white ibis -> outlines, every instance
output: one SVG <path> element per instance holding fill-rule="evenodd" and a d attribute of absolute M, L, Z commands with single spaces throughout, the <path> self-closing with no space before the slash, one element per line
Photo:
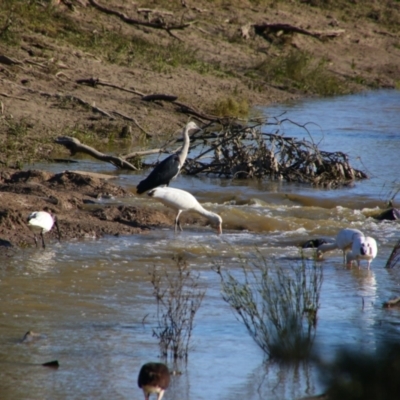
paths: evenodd
<path fill-rule="evenodd" d="M 178 227 L 182 232 L 182 228 L 179 219 L 182 212 L 187 211 L 193 211 L 207 218 L 210 222 L 217 230 L 218 234 L 222 234 L 222 219 L 219 215 L 205 209 L 204 209 L 193 195 L 185 191 L 179 189 L 166 187 L 159 187 L 150 191 L 148 195 L 159 201 L 169 207 L 178 211 L 175 221 L 175 233 Z"/>
<path fill-rule="evenodd" d="M 155 167 L 146 179 L 142 180 L 137 186 L 137 194 L 141 194 L 154 188 L 164 185 L 168 186 L 171 180 L 175 178 L 179 173 L 186 159 L 188 153 L 190 141 L 189 136 L 189 131 L 193 130 L 197 130 L 201 129 L 192 121 L 188 123 L 183 131 L 183 136 L 184 142 L 181 150 L 166 158 Z"/>
<path fill-rule="evenodd" d="M 336 249 L 341 249 L 343 252 L 343 262 L 345 262 L 346 253 L 351 249 L 352 244 L 356 237 L 363 237 L 364 235 L 360 230 L 348 228 L 343 228 L 345 229 L 340 230 L 337 235 L 334 242 L 330 243 L 324 243 L 317 247 L 317 253 L 318 257 L 321 257 L 322 253 Z"/>
<path fill-rule="evenodd" d="M 153 393 L 157 393 L 157 400 L 161 400 L 163 396 L 165 391 L 168 387 L 170 382 L 170 372 L 165 364 L 161 363 L 150 362 L 145 364 L 142 366 L 138 376 L 138 385 L 143 391 L 145 398 L 145 400 L 149 400 L 150 395 Z"/>
<path fill-rule="evenodd" d="M 354 240 L 352 244 L 351 252 L 347 253 L 347 258 L 346 256 L 347 263 L 351 265 L 355 260 L 360 269 L 360 264 L 361 260 L 367 260 L 368 270 L 372 261 L 377 255 L 378 250 L 377 248 L 377 244 L 375 239 L 371 237 L 357 236 Z"/>
<path fill-rule="evenodd" d="M 45 211 L 36 211 L 31 213 L 28 217 L 28 224 L 30 228 L 34 233 L 34 239 L 37 248 L 38 244 L 36 234 L 38 232 L 40 232 L 42 243 L 43 248 L 45 248 L 44 234 L 48 232 L 52 229 L 53 225 L 57 225 L 56 226 L 58 232 L 59 240 L 61 239 L 61 236 L 57 220 L 55 216 L 54 217 L 49 213 Z"/>

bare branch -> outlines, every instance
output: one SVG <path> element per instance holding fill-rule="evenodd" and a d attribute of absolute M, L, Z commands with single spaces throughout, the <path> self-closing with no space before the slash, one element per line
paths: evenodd
<path fill-rule="evenodd" d="M 111 163 L 118 168 L 123 169 L 138 170 L 133 165 L 123 159 L 119 157 L 114 156 L 106 155 L 89 146 L 82 144 L 78 139 L 66 136 L 62 136 L 55 139 L 55 143 L 65 146 L 70 152 L 72 156 L 78 153 L 82 153 L 87 154 L 99 160 Z"/>
<path fill-rule="evenodd" d="M 93 78 L 85 78 L 76 80 L 76 83 L 81 84 L 86 84 L 90 86 L 94 87 L 98 85 L 109 87 L 117 89 L 134 94 L 135 94 L 142 97 L 144 94 L 140 92 L 133 89 L 127 89 L 123 87 L 105 82 L 99 79 L 100 78 L 95 78 L 91 77 Z"/>
<path fill-rule="evenodd" d="M 134 25 L 144 26 L 150 28 L 166 30 L 170 35 L 172 30 L 182 30 L 192 25 L 194 22 L 187 23 L 181 24 L 169 24 L 162 20 L 155 22 L 148 22 L 128 17 L 128 16 L 123 13 L 108 8 L 101 5 L 95 0 L 89 0 L 89 2 L 92 6 L 105 13 L 117 16 L 119 18 L 126 23 Z"/>
<path fill-rule="evenodd" d="M 320 40 L 324 38 L 329 38 L 336 37 L 340 35 L 346 31 L 343 29 L 324 31 L 312 31 L 301 28 L 293 25 L 282 23 L 264 23 L 262 24 L 254 24 L 252 25 L 256 34 L 265 37 L 269 34 L 277 34 L 280 32 L 287 34 L 297 33 L 305 35 L 311 36 Z"/>
<path fill-rule="evenodd" d="M 158 149 L 154 149 L 142 151 L 133 152 L 123 156 L 122 158 L 125 159 L 131 159 L 148 155 L 162 153 L 164 149 L 160 148 Z"/>
<path fill-rule="evenodd" d="M 0 96 L 6 97 L 8 98 L 12 98 L 24 101 L 28 101 L 28 99 L 23 97 L 13 96 L 3 92 L 0 92 Z"/>

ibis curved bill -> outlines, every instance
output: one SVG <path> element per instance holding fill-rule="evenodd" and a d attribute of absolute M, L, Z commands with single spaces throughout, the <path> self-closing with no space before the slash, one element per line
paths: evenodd
<path fill-rule="evenodd" d="M 203 208 L 194 196 L 188 192 L 179 189 L 166 187 L 159 187 L 150 191 L 148 195 L 159 201 L 165 205 L 177 211 L 177 214 L 175 220 L 175 233 L 178 227 L 182 232 L 182 228 L 179 219 L 182 212 L 187 211 L 193 211 L 207 218 L 212 226 L 216 228 L 218 234 L 222 234 L 222 218 L 217 214 Z"/>
<path fill-rule="evenodd" d="M 190 143 L 189 132 L 193 130 L 200 130 L 196 123 L 190 121 L 183 130 L 183 137 L 184 141 L 182 149 L 168 157 L 158 164 L 146 178 L 137 185 L 137 194 L 141 194 L 162 185 L 168 186 L 171 180 L 175 178 L 179 173 L 186 159 L 188 152 Z"/>
<path fill-rule="evenodd" d="M 57 225 L 56 226 L 58 232 L 59 240 L 61 239 L 61 235 L 58 224 L 57 218 L 49 213 L 45 211 L 35 211 L 30 214 L 27 219 L 29 228 L 34 232 L 34 239 L 37 248 L 38 244 L 36 235 L 39 231 L 42 241 L 42 245 L 44 249 L 45 247 L 44 234 L 48 232 L 52 229 L 53 225 Z"/>
<path fill-rule="evenodd" d="M 170 373 L 166 365 L 162 363 L 151 362 L 145 364 L 142 366 L 138 376 L 138 386 L 142 389 L 144 394 L 145 400 L 149 400 L 150 395 L 153 393 L 157 394 L 157 400 L 161 400 L 163 396 L 165 391 L 168 387 L 170 382 Z"/>

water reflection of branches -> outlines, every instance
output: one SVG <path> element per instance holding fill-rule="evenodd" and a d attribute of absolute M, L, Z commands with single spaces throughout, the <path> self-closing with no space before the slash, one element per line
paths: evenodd
<path fill-rule="evenodd" d="M 281 179 L 291 182 L 300 182 L 320 186 L 337 187 L 359 179 L 364 179 L 368 177 L 365 173 L 352 167 L 346 154 L 342 152 L 333 152 L 321 151 L 314 142 L 307 128 L 307 124 L 299 124 L 286 118 L 282 120 L 276 119 L 272 122 L 265 121 L 253 123 L 251 127 L 238 124 L 222 125 L 220 132 L 206 133 L 200 136 L 196 136 L 197 142 L 190 149 L 199 149 L 199 154 L 192 158 L 188 158 L 184 168 L 189 175 L 195 175 L 200 173 L 211 174 L 228 178 L 262 178 L 266 177 L 276 180 Z M 287 137 L 280 133 L 279 127 L 284 122 L 288 122 L 304 130 L 311 140 L 301 140 L 291 137 Z M 277 126 L 276 132 L 272 133 L 262 132 L 260 127 Z"/>
<path fill-rule="evenodd" d="M 315 263 L 309 264 L 304 259 L 300 265 L 284 268 L 280 266 L 271 269 L 264 257 L 258 254 L 255 261 L 242 260 L 242 276 L 237 278 L 220 264 L 215 269 L 221 280 L 223 298 L 235 311 L 239 320 L 244 323 L 251 337 L 270 359 L 291 360 L 308 359 L 315 336 L 317 316 L 322 279 L 322 268 Z"/>

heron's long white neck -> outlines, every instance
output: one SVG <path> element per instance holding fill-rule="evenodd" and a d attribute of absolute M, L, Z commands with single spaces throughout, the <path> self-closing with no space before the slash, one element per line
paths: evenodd
<path fill-rule="evenodd" d="M 188 123 L 183 131 L 183 137 L 184 143 L 182 148 L 179 152 L 178 154 L 180 167 L 182 167 L 186 159 L 188 153 L 190 142 L 189 136 L 188 131 L 189 133 L 190 126 Z"/>

